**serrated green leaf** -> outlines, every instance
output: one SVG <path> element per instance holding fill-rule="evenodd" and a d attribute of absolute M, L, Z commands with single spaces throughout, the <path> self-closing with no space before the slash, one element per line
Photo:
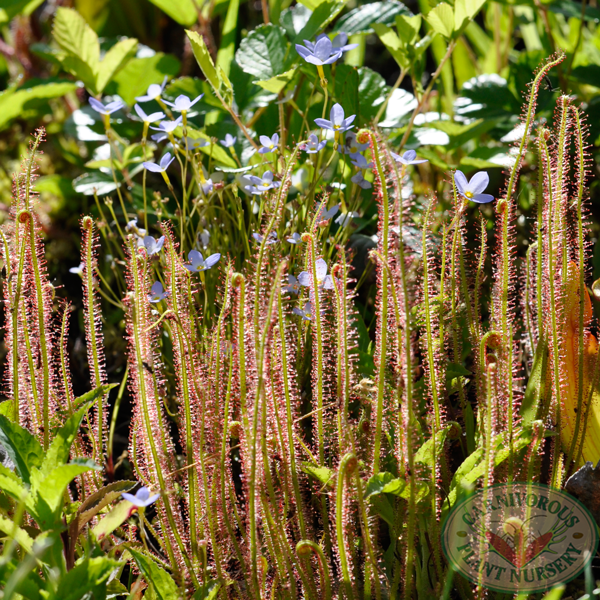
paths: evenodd
<path fill-rule="evenodd" d="M 186 33 L 191 44 L 193 52 L 197 62 L 201 69 L 205 77 L 212 87 L 217 91 L 220 89 L 220 83 L 216 69 L 211 56 L 202 37 L 194 31 L 186 30 Z"/>
<path fill-rule="evenodd" d="M 128 38 L 119 42 L 111 47 L 99 64 L 96 81 L 96 87 L 97 93 L 101 93 L 112 78 L 125 64 L 130 59 L 135 55 L 138 43 L 137 39 Z"/>
<path fill-rule="evenodd" d="M 447 436 L 450 431 L 456 428 L 460 429 L 460 426 L 456 422 L 451 422 L 442 429 L 436 432 L 435 439 L 433 436 L 424 443 L 414 456 L 414 460 L 433 468 L 434 464 L 434 448 L 435 450 L 435 454 L 436 462 L 439 461 L 439 458 L 443 452 L 444 444 Z M 434 444 L 434 438 L 435 440 L 435 447 Z"/>
<path fill-rule="evenodd" d="M 372 26 L 376 34 L 400 67 L 405 69 L 409 67 L 410 63 L 404 49 L 404 45 L 397 34 L 389 27 L 381 23 L 373 23 Z"/>
<path fill-rule="evenodd" d="M 332 486 L 335 474 L 334 471 L 326 467 L 321 466 L 317 466 L 310 462 L 303 462 L 301 465 L 301 470 L 312 478 L 324 485 Z"/>
<path fill-rule="evenodd" d="M 92 532 L 98 540 L 101 540 L 123 524 L 137 509 L 133 504 L 126 500 L 122 500 L 106 515 L 93 527 Z"/>
<path fill-rule="evenodd" d="M 377 494 L 386 493 L 391 493 L 398 496 L 406 486 L 406 482 L 402 479 L 396 478 L 389 472 L 381 472 L 371 476 L 367 483 L 364 495 L 365 499 Z"/>
<path fill-rule="evenodd" d="M 31 481 L 31 473 L 32 469 L 40 467 L 43 461 L 44 455 L 43 449 L 38 441 L 29 431 L 10 421 L 4 416 L 0 414 L 0 442 L 4 447 L 15 465 L 16 470 L 23 481 L 28 485 Z"/>
<path fill-rule="evenodd" d="M 56 594 L 56 598 L 62 600 L 79 600 L 87 594 L 93 591 L 99 586 L 105 583 L 115 569 L 119 567 L 120 563 L 105 556 L 89 558 L 85 559 L 60 578 Z"/>
<path fill-rule="evenodd" d="M 451 38 L 454 30 L 454 12 L 452 8 L 449 4 L 442 2 L 432 9 L 425 17 L 427 21 L 434 31 L 449 39 Z"/>
<path fill-rule="evenodd" d="M 372 70 L 367 67 L 359 67 L 357 71 L 359 79 L 358 91 L 359 111 L 359 118 L 362 123 L 366 123 L 376 115 L 388 92 L 389 88 L 381 75 Z"/>
<path fill-rule="evenodd" d="M 135 102 L 135 97 L 145 94 L 148 87 L 152 84 L 162 82 L 165 76 L 169 78 L 176 77 L 180 70 L 181 65 L 178 59 L 170 54 L 157 53 L 151 57 L 137 58 L 131 58 L 123 68 L 118 71 L 107 88 L 121 97 L 126 104 L 131 105 Z"/>
<path fill-rule="evenodd" d="M 289 49 L 289 44 L 286 39 L 285 32 L 281 27 L 271 24 L 266 24 L 258 27 L 249 33 L 247 37 L 242 40 L 235 56 L 237 63 L 243 71 L 255 77 L 262 82 L 284 73 L 286 64 L 286 59 Z"/>
<path fill-rule="evenodd" d="M 123 492 L 127 492 L 132 489 L 138 484 L 134 481 L 117 481 L 105 486 L 90 496 L 82 503 L 78 510 L 77 526 L 79 530 L 102 510 L 107 506 L 120 498 Z"/>
<path fill-rule="evenodd" d="M 296 68 L 293 68 L 289 70 L 268 80 L 264 81 L 254 81 L 254 83 L 264 89 L 273 93 L 278 94 L 284 89 L 291 80 L 295 74 Z"/>
<path fill-rule="evenodd" d="M 148 584 L 153 586 L 159 600 L 175 600 L 180 599 L 181 595 L 172 577 L 163 569 L 159 566 L 150 558 L 144 554 L 129 547 L 129 551 L 132 555 Z"/>
<path fill-rule="evenodd" d="M 400 14 L 395 17 L 395 23 L 399 38 L 404 45 L 412 44 L 417 40 L 421 26 L 422 20 L 422 15 L 409 16 L 404 14 Z"/>
<path fill-rule="evenodd" d="M 355 114 L 359 114 L 359 72 L 357 68 L 343 63 L 336 66 L 335 78 L 333 84 L 333 95 L 344 108 L 347 115 Z"/>
<path fill-rule="evenodd" d="M 349 35 L 359 33 L 372 33 L 372 23 L 381 23 L 387 25 L 393 25 L 397 15 L 403 14 L 408 16 L 412 16 L 411 12 L 403 3 L 396 0 L 388 0 L 384 2 L 372 2 L 356 8 L 352 10 L 338 20 L 334 27 L 334 32 L 339 32 L 343 31 Z"/>
<path fill-rule="evenodd" d="M 19 476 L 4 465 L 0 463 L 0 490 L 18 501 L 23 499 L 27 492 L 26 488 L 24 487 L 23 482 Z"/>
<path fill-rule="evenodd" d="M 221 588 L 221 583 L 215 580 L 211 580 L 199 587 L 193 596 L 193 600 L 214 600 L 218 597 L 218 593 Z"/>
<path fill-rule="evenodd" d="M 198 19 L 198 10 L 192 0 L 150 0 L 153 4 L 159 8 L 175 21 L 181 25 L 186 27 L 190 27 L 196 23 Z"/>
<path fill-rule="evenodd" d="M 11 417 L 14 413 L 14 402 L 11 400 L 7 400 L 0 403 L 0 415 L 3 415 L 7 417 L 7 418 Z"/>
<path fill-rule="evenodd" d="M 10 538 L 15 540 L 26 552 L 31 553 L 34 541 L 28 533 L 23 529 L 15 525 L 13 521 L 5 517 L 0 514 L 0 530 L 10 537 Z"/>
<path fill-rule="evenodd" d="M 55 80 L 57 81 L 48 80 L 44 83 L 40 85 L 36 85 L 40 80 L 30 80 L 20 88 L 12 88 L 5 91 L 0 94 L 0 129 L 4 128 L 9 122 L 18 117 L 23 117 L 26 110 L 28 111 L 44 105 L 48 99 L 60 97 L 71 92 L 76 90 L 77 86 L 74 82 Z"/>
<path fill-rule="evenodd" d="M 485 3 L 487 0 L 455 0 L 454 5 L 454 32 L 461 32 L 476 15 Z"/>
<path fill-rule="evenodd" d="M 78 459 L 69 464 L 58 466 L 46 474 L 35 470 L 31 472 L 31 480 L 32 484 L 30 496 L 27 500 L 27 506 L 38 524 L 42 528 L 55 526 L 59 510 L 62 505 L 66 488 L 76 477 L 90 470 L 101 470 L 101 468 L 91 460 Z"/>

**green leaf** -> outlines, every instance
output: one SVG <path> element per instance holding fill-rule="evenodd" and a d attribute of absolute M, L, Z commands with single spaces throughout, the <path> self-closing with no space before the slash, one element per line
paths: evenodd
<path fill-rule="evenodd" d="M 366 67 L 361 67 L 357 69 L 359 80 L 358 90 L 359 110 L 359 120 L 365 124 L 376 115 L 388 92 L 389 88 L 381 75 Z"/>
<path fill-rule="evenodd" d="M 4 416 L 0 414 L 0 442 L 4 447 L 15 465 L 17 472 L 23 481 L 28 485 L 31 481 L 31 469 L 40 467 L 43 461 L 44 455 L 43 449 L 38 441 L 29 431 L 10 421 Z"/>
<path fill-rule="evenodd" d="M 100 542 L 101 540 L 123 524 L 137 509 L 133 504 L 126 500 L 122 500 L 106 515 L 93 527 L 92 532 Z"/>
<path fill-rule="evenodd" d="M 377 494 L 386 493 L 390 493 L 399 496 L 406 486 L 406 481 L 399 478 L 395 478 L 390 472 L 381 472 L 374 475 L 368 480 L 364 495 L 365 499 Z"/>
<path fill-rule="evenodd" d="M 125 63 L 135 55 L 138 43 L 136 39 L 130 38 L 120 41 L 110 48 L 99 65 L 96 81 L 96 87 L 97 93 L 101 94 L 106 86 L 115 74 L 123 67 Z"/>
<path fill-rule="evenodd" d="M 333 84 L 333 95 L 341 105 L 342 104 L 347 115 L 355 114 L 359 114 L 359 73 L 356 67 L 341 63 L 336 67 L 335 78 Z"/>
<path fill-rule="evenodd" d="M 196 23 L 198 19 L 198 10 L 193 0 L 150 0 L 153 4 L 159 8 L 175 21 L 181 25 L 186 27 L 190 27 Z"/>
<path fill-rule="evenodd" d="M 249 33 L 247 37 L 242 40 L 235 56 L 236 61 L 243 71 L 254 76 L 261 81 L 265 81 L 285 72 L 286 58 L 289 50 L 289 46 L 283 28 L 270 24 L 266 24 L 258 27 Z"/>
<path fill-rule="evenodd" d="M 71 447 L 81 425 L 82 420 L 92 405 L 94 401 L 88 401 L 78 410 L 71 416 L 67 420 L 63 426 L 58 431 L 51 443 L 45 455 L 41 470 L 47 473 L 57 467 L 66 463 L 69 457 Z"/>
<path fill-rule="evenodd" d="M 0 2 L 0 25 L 8 24 L 13 18 L 19 14 L 23 14 L 28 16 L 43 3 L 44 0 L 4 0 Z"/>
<path fill-rule="evenodd" d="M 372 33 L 372 23 L 381 23 L 387 25 L 393 25 L 397 15 L 403 14 L 408 16 L 412 16 L 411 12 L 403 3 L 396 0 L 388 0 L 384 2 L 374 2 L 355 8 L 338 20 L 334 27 L 334 31 L 339 32 L 343 31 L 349 35 L 359 33 Z"/>
<path fill-rule="evenodd" d="M 216 63 L 217 67 L 221 67 L 226 75 L 229 75 L 232 61 L 234 57 L 235 51 L 236 33 L 240 3 L 240 0 L 229 0 L 228 7 L 221 34 L 221 43 L 217 55 Z"/>
<path fill-rule="evenodd" d="M 14 539 L 27 553 L 31 553 L 32 551 L 34 541 L 28 533 L 23 529 L 15 525 L 13 521 L 5 517 L 0 514 L 0 531 L 4 533 L 12 539 Z"/>
<path fill-rule="evenodd" d="M 310 462 L 303 462 L 301 465 L 301 470 L 312 478 L 324 485 L 332 486 L 335 475 L 334 471 L 326 467 L 321 466 L 317 466 Z"/>
<path fill-rule="evenodd" d="M 178 600 L 181 596 L 180 592 L 171 576 L 159 566 L 150 558 L 144 554 L 129 547 L 129 552 L 131 553 L 148 584 L 153 586 L 157 595 L 160 600 Z"/>
<path fill-rule="evenodd" d="M 325 2 L 325 0 L 298 0 L 299 4 L 303 5 L 307 8 L 312 11 L 316 10 L 319 6 Z"/>
<path fill-rule="evenodd" d="M 523 428 L 529 425 L 537 418 L 541 400 L 543 399 L 546 393 L 545 387 L 547 374 L 549 353 L 548 346 L 546 339 L 542 335 L 536 347 L 532 366 L 524 396 L 520 409 Z"/>
<path fill-rule="evenodd" d="M 454 5 L 454 31 L 461 32 L 476 15 L 485 3 L 487 0 L 455 0 Z"/>
<path fill-rule="evenodd" d="M 434 467 L 434 457 L 437 464 L 442 453 L 443 453 L 444 445 L 447 435 L 453 430 L 458 429 L 460 432 L 460 425 L 454 422 L 450 422 L 442 429 L 436 432 L 435 439 L 435 447 L 433 436 L 422 445 L 414 456 L 414 460 L 423 464 L 425 464 L 432 468 Z M 435 458 L 434 455 L 434 448 L 435 450 Z"/>
<path fill-rule="evenodd" d="M 389 27 L 381 23 L 374 23 L 372 26 L 377 35 L 399 66 L 406 69 L 410 66 L 407 56 L 404 51 L 404 45 L 396 33 Z"/>
<path fill-rule="evenodd" d="M 22 500 L 27 493 L 27 491 L 18 475 L 4 465 L 0 463 L 0 491 L 1 491 L 18 501 Z"/>
<path fill-rule="evenodd" d="M 197 62 L 201 69 L 205 77 L 215 91 L 219 92 L 221 84 L 214 64 L 203 38 L 197 33 L 186 29 L 186 33 L 191 44 L 193 52 Z"/>
<path fill-rule="evenodd" d="M 119 562 L 104 556 L 85 559 L 60 578 L 55 597 L 60 600 L 79 600 L 106 582 L 114 570 L 120 566 Z"/>
<path fill-rule="evenodd" d="M 390 527 L 393 532 L 395 524 L 394 521 L 394 511 L 392 506 L 388 497 L 384 495 L 374 495 L 370 500 L 370 502 L 375 511 Z"/>
<path fill-rule="evenodd" d="M 193 600 L 214 600 L 218 597 L 218 593 L 221 588 L 221 583 L 214 580 L 210 580 L 198 588 L 193 597 Z"/>
<path fill-rule="evenodd" d="M 122 493 L 130 490 L 138 484 L 134 481 L 128 481 L 124 480 L 111 483 L 103 487 L 99 490 L 86 498 L 86 499 L 81 505 L 78 510 L 78 528 L 80 529 L 103 509 L 111 503 L 119 499 Z"/>
<path fill-rule="evenodd" d="M 303 44 L 305 39 L 309 40 L 313 38 L 325 28 L 341 11 L 347 3 L 348 0 L 331 0 L 320 3 L 314 11 L 305 24 L 295 37 L 294 44 L 299 43 Z"/>
<path fill-rule="evenodd" d="M 440 34 L 446 38 L 451 39 L 454 29 L 454 13 L 452 7 L 448 4 L 443 2 L 439 4 L 428 13 L 425 18 L 435 32 Z"/>
<path fill-rule="evenodd" d="M 402 14 L 396 16 L 395 21 L 398 36 L 403 44 L 406 45 L 413 44 L 418 37 L 422 21 L 422 15 L 409 16 Z"/>
<path fill-rule="evenodd" d="M 77 193 L 89 196 L 93 196 L 95 192 L 99 196 L 110 194 L 120 186 L 119 182 L 115 183 L 111 175 L 100 172 L 95 172 L 93 173 L 86 173 L 73 180 L 73 189 Z"/>
<path fill-rule="evenodd" d="M 23 118 L 27 112 L 45 106 L 47 99 L 60 97 L 77 90 L 77 86 L 74 82 L 57 80 L 53 81 L 48 81 L 41 85 L 36 85 L 40 80 L 31 80 L 25 83 L 23 87 L 17 89 L 11 88 L 5 91 L 0 94 L 0 129 L 4 128 L 12 119 L 19 117 Z"/>
<path fill-rule="evenodd" d="M 77 408 L 86 403 L 97 400 L 98 398 L 107 394 L 114 388 L 120 384 L 115 383 L 110 384 L 105 384 L 97 387 L 74 399 L 73 403 L 73 407 L 77 409 Z"/>
<path fill-rule="evenodd" d="M 69 464 L 56 467 L 46 474 L 41 471 L 32 471 L 31 477 L 32 483 L 31 494 L 27 501 L 27 505 L 40 527 L 53 527 L 56 523 L 59 511 L 64 501 L 64 493 L 68 485 L 78 476 L 90 470 L 101 470 L 100 466 L 90 460 L 77 459 Z"/>
<path fill-rule="evenodd" d="M 8 418 L 14 414 L 14 402 L 11 400 L 5 400 L 7 401 L 0 402 L 0 415 L 4 415 Z M 37 192 L 37 187 L 36 190 Z"/>
<path fill-rule="evenodd" d="M 296 70 L 297 69 L 293 68 L 289 70 L 268 80 L 264 81 L 254 81 L 254 83 L 264 89 L 273 93 L 278 94 L 284 89 L 294 76 Z"/>
<path fill-rule="evenodd" d="M 113 93 L 117 93 L 128 106 L 133 104 L 136 96 L 143 95 L 151 84 L 162 82 L 165 76 L 172 78 L 177 76 L 181 67 L 179 60 L 170 54 L 157 53 L 151 57 L 133 58 L 112 78 L 112 83 L 106 88 Z"/>

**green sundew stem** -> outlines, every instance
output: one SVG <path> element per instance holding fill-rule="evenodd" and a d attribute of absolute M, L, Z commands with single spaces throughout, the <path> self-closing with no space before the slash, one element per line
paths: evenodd
<path fill-rule="evenodd" d="M 346 442 L 349 436 L 348 416 L 350 369 L 349 361 L 348 336 L 347 331 L 350 325 L 348 321 L 346 296 L 347 284 L 347 264 L 344 258 L 340 263 L 337 272 L 341 272 L 340 285 L 339 289 L 335 278 L 334 281 L 334 290 L 336 301 L 337 325 L 336 329 L 337 333 L 337 395 L 341 405 L 338 409 L 338 441 L 341 453 L 346 449 Z"/>
<path fill-rule="evenodd" d="M 544 335 L 543 302 L 543 249 L 544 245 L 543 234 L 543 205 L 544 183 L 544 166 L 542 157 L 539 153 L 539 146 L 538 148 L 538 157 L 539 161 L 538 168 L 537 210 L 537 239 L 536 262 L 537 277 L 536 286 L 536 301 L 538 337 L 539 344 Z M 539 136 L 544 136 L 547 130 L 540 128 Z"/>
<path fill-rule="evenodd" d="M 270 234 L 281 217 L 283 205 L 285 199 L 284 190 L 287 182 L 291 177 L 292 170 L 299 150 L 299 144 L 297 144 L 288 162 L 279 188 L 278 188 L 275 207 L 271 217 L 263 234 L 263 239 L 259 248 L 254 286 L 254 293 L 255 297 L 254 304 L 253 320 L 255 340 L 259 340 L 260 316 L 261 281 L 262 275 L 263 263 L 267 247 L 267 243 Z"/>
<path fill-rule="evenodd" d="M 32 268 L 35 278 L 36 297 L 38 324 L 38 330 L 42 369 L 43 373 L 43 389 L 42 393 L 43 411 L 43 426 L 44 430 L 43 435 L 44 449 L 48 449 L 50 432 L 49 413 L 50 379 L 49 362 L 47 359 L 50 355 L 47 346 L 44 313 L 44 299 L 43 284 L 39 268 L 36 245 L 35 226 L 32 213 L 27 211 L 28 217 L 30 249 L 30 257 L 32 264 Z"/>
<path fill-rule="evenodd" d="M 535 349 L 533 331 L 533 325 L 530 305 L 531 301 L 531 270 L 532 252 L 537 249 L 537 242 L 533 242 L 529 247 L 526 254 L 525 301 L 525 311 L 524 309 L 526 323 L 526 327 L 530 345 L 533 352 Z"/>
<path fill-rule="evenodd" d="M 193 425 L 192 420 L 190 394 L 190 387 L 188 381 L 188 367 L 185 363 L 185 358 L 188 354 L 184 338 L 181 334 L 181 327 L 176 327 L 176 342 L 179 348 L 180 361 L 179 372 L 183 397 L 184 419 L 186 446 L 186 460 L 188 467 L 189 487 L 189 513 L 190 525 L 189 529 L 192 554 L 199 565 L 200 561 L 197 536 L 197 517 L 196 513 L 198 488 L 197 471 L 191 467 L 194 461 Z M 178 262 L 172 241 L 169 236 L 168 249 L 170 260 L 170 281 L 172 310 L 177 316 L 180 311 L 178 296 L 177 266 Z M 220 561 L 214 560 L 221 578 Z M 218 549 L 215 549 L 215 554 L 218 554 Z M 190 347 L 190 354 L 194 355 Z"/>
<path fill-rule="evenodd" d="M 367 564 L 372 568 L 373 579 L 375 583 L 375 595 L 377 600 L 381 600 L 381 586 L 377 561 L 374 545 L 371 536 L 371 530 L 369 522 L 367 508 L 364 499 L 362 485 L 363 484 L 358 467 L 354 469 L 355 483 L 357 493 L 357 499 L 361 523 L 362 536 L 366 547 L 368 559 Z M 365 584 L 368 581 L 365 575 Z"/>
<path fill-rule="evenodd" d="M 585 320 L 585 296 L 586 292 L 585 285 L 585 253 L 582 208 L 582 204 L 586 174 L 584 148 L 584 137 L 579 112 L 576 107 L 571 107 L 575 119 L 576 141 L 577 152 L 579 160 L 576 204 L 577 208 L 578 252 L 579 266 L 579 309 L 578 352 L 578 388 L 577 413 L 573 439 L 567 457 L 566 466 L 569 470 L 579 436 L 579 430 L 583 405 L 584 388 Z"/>
<path fill-rule="evenodd" d="M 43 420 L 43 412 L 41 419 L 39 412 L 39 399 L 36 374 L 32 347 L 29 332 L 27 325 L 27 315 L 25 307 L 23 303 L 20 307 L 21 309 L 21 317 L 23 324 L 23 335 L 25 343 L 27 357 L 31 380 L 31 389 L 33 404 L 33 406 L 29 408 L 32 409 L 32 413 L 35 413 L 38 424 Z"/>
<path fill-rule="evenodd" d="M 405 315 L 404 338 L 405 370 L 406 368 L 405 384 L 406 404 L 408 421 L 407 426 L 406 445 L 409 474 L 409 489 L 408 512 L 406 556 L 405 564 L 404 589 L 405 600 L 410 600 L 412 596 L 412 576 L 414 564 L 414 539 L 416 527 L 416 488 L 414 462 L 414 451 L 412 443 L 412 434 L 415 422 L 413 402 L 413 380 L 411 334 L 411 311 L 407 277 L 403 238 L 404 230 L 404 205 L 402 197 L 402 186 L 405 170 L 403 166 L 399 175 L 397 162 L 392 162 L 396 177 L 399 182 L 396 201 L 396 206 L 398 233 L 398 260 L 402 289 L 403 310 Z M 400 418 L 398 425 L 400 431 L 405 428 Z M 391 287 L 395 294 L 395 285 Z M 400 323 L 399 316 L 396 323 Z"/>
<path fill-rule="evenodd" d="M 278 325 L 280 337 L 280 352 L 281 368 L 286 406 L 286 422 L 287 428 L 288 448 L 292 481 L 296 506 L 296 512 L 298 520 L 301 538 L 306 538 L 306 529 L 304 519 L 304 510 L 298 475 L 298 470 L 296 466 L 296 452 L 293 429 L 293 416 L 288 367 L 287 345 L 282 295 L 279 293 L 278 302 Z"/>
<path fill-rule="evenodd" d="M 126 363 L 124 374 L 120 385 L 113 409 L 109 431 L 107 449 L 108 456 L 112 458 L 113 454 L 113 444 L 115 429 L 116 431 L 117 419 L 121 402 L 125 391 L 129 373 L 129 363 Z"/>
<path fill-rule="evenodd" d="M 146 438 L 150 446 L 154 466 L 161 490 L 166 490 L 166 485 L 150 420 L 147 402 L 148 395 L 146 389 L 146 383 L 144 375 L 144 367 L 141 355 L 142 325 L 139 320 L 137 303 L 146 299 L 146 295 L 143 289 L 139 271 L 137 250 L 134 245 L 130 243 L 131 268 L 134 284 L 134 297 L 132 321 L 133 326 L 136 367 L 138 372 L 139 394 L 142 404 L 142 414 L 146 431 Z M 168 502 L 164 502 L 164 507 L 172 533 L 176 540 L 189 572 L 198 587 L 199 584 L 195 572 L 188 556 L 174 519 L 171 506 Z M 182 578 L 168 534 L 165 538 L 165 545 L 171 564 L 175 570 L 176 577 L 180 582 Z M 160 405 L 156 408 L 160 411 Z"/>
<path fill-rule="evenodd" d="M 373 461 L 372 474 L 379 473 L 379 464 L 380 460 L 385 388 L 385 378 L 387 362 L 388 307 L 388 274 L 386 269 L 382 269 L 381 276 L 381 285 L 380 320 L 379 361 L 377 377 L 377 392 L 376 415 L 373 449 Z M 381 229 L 382 235 L 381 243 L 382 255 L 385 263 L 389 265 L 389 198 L 385 176 L 381 161 L 380 153 L 376 138 L 373 133 L 369 132 L 374 165 L 380 182 L 381 194 L 381 204 L 383 211 L 383 220 Z"/>
<path fill-rule="evenodd" d="M 342 572 L 342 582 L 348 599 L 352 600 L 354 597 L 354 592 L 351 580 L 349 568 L 349 564 L 344 536 L 344 519 L 343 515 L 344 499 L 344 487 L 346 476 L 351 474 L 358 466 L 356 457 L 353 452 L 348 452 L 341 460 L 338 471 L 337 483 L 336 506 L 336 528 L 338 548 Z"/>
<path fill-rule="evenodd" d="M 566 219 L 566 209 L 562 207 L 565 203 L 565 194 L 563 182 L 564 172 L 565 150 L 568 144 L 568 123 L 567 118 L 569 97 L 565 96 L 561 96 L 558 101 L 561 106 L 561 117 L 558 131 L 559 135 L 557 146 L 556 181 L 558 200 L 555 205 L 556 217 L 557 225 L 562 237 L 562 273 L 563 289 L 566 289 L 568 278 L 568 249 Z"/>
<path fill-rule="evenodd" d="M 553 236 L 554 232 L 554 226 L 553 214 L 555 209 L 554 204 L 554 194 L 550 158 L 546 141 L 543 136 L 538 136 L 539 153 L 543 158 L 543 163 L 546 170 L 549 203 L 548 214 L 548 229 L 547 236 L 550 306 L 550 312 L 553 348 L 553 368 L 556 410 L 556 425 L 559 432 L 560 430 L 562 398 L 561 397 L 561 385 L 559 351 L 559 334 L 558 330 L 556 294 L 554 282 L 555 278 L 555 265 Z M 556 487 L 560 476 L 559 461 L 554 459 L 552 472 L 551 485 Z M 560 447 L 559 442 L 555 446 Z"/>
<path fill-rule="evenodd" d="M 94 273 L 93 252 L 93 220 L 89 217 L 84 217 L 82 225 L 87 231 L 87 237 L 85 251 L 85 267 L 86 285 L 84 290 L 85 296 L 86 311 L 89 321 L 88 327 L 90 338 L 90 344 L 92 353 L 93 383 L 96 388 L 105 382 L 101 372 L 100 362 L 98 354 L 98 342 L 96 328 L 96 317 L 94 297 L 94 284 L 93 277 Z M 102 461 L 104 434 L 104 401 L 105 395 L 99 395 L 97 404 L 98 434 L 96 450 L 98 454 L 94 456 L 95 460 Z"/>
<path fill-rule="evenodd" d="M 321 578 L 323 593 L 322 598 L 325 600 L 333 599 L 331 587 L 331 580 L 328 567 L 328 563 L 321 547 L 313 541 L 307 540 L 300 540 L 296 546 L 296 551 L 299 556 L 306 557 L 311 553 L 313 553 L 317 556 Z"/>

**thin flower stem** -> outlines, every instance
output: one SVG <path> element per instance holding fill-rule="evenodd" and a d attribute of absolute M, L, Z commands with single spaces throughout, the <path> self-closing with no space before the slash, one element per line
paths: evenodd
<path fill-rule="evenodd" d="M 348 554 L 344 532 L 344 489 L 347 476 L 351 475 L 354 470 L 358 468 L 356 456 L 352 452 L 345 454 L 342 459 L 338 470 L 337 481 L 336 508 L 336 523 L 337 541 L 342 573 L 342 582 L 346 597 L 350 600 L 355 599 L 349 565 Z"/>

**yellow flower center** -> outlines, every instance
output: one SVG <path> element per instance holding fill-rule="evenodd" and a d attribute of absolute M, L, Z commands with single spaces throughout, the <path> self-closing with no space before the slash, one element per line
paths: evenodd
<path fill-rule="evenodd" d="M 464 194 L 467 198 L 471 199 L 472 198 L 474 194 L 472 192 L 468 191 Z"/>

